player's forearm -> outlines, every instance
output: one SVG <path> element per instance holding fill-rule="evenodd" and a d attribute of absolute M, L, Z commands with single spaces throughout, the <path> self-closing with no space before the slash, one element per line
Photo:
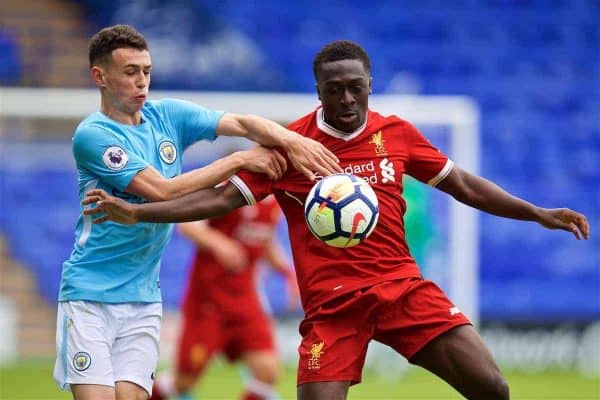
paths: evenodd
<path fill-rule="evenodd" d="M 135 219 L 140 222 L 153 222 L 162 223 L 185 222 L 200 220 L 225 215 L 237 206 L 239 206 L 222 195 L 223 188 L 210 188 L 194 192 L 173 200 L 139 204 L 132 205 L 132 212 Z"/>
<path fill-rule="evenodd" d="M 275 122 L 256 115 L 247 115 L 240 118 L 239 122 L 244 129 L 246 138 L 252 140 L 265 146 L 278 146 L 284 148 L 288 148 L 290 143 L 291 142 L 299 137 L 299 135 L 287 129 Z"/>
<path fill-rule="evenodd" d="M 236 152 L 215 161 L 204 167 L 192 170 L 181 175 L 171 178 L 167 184 L 169 186 L 164 200 L 174 199 L 193 192 L 203 189 L 213 187 L 218 184 L 229 178 L 240 170 L 244 164 L 244 160 L 242 156 L 242 152 Z"/>
<path fill-rule="evenodd" d="M 465 204 L 483 211 L 494 215 L 518 220 L 535 221 L 539 220 L 539 208 L 531 203 L 512 195 L 497 185 L 483 178 L 471 174 L 467 174 L 463 177 L 467 190 L 454 196 L 459 201 Z"/>

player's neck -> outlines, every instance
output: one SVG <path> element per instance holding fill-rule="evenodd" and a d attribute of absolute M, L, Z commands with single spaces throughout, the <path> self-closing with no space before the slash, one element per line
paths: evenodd
<path fill-rule="evenodd" d="M 100 111 L 105 115 L 111 119 L 125 125 L 137 125 L 141 124 L 142 120 L 142 114 L 140 109 L 134 113 L 128 113 L 121 110 L 113 105 L 108 104 L 104 100 L 101 105 Z"/>

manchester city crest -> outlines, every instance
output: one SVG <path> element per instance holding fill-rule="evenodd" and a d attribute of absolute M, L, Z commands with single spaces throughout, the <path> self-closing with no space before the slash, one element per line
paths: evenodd
<path fill-rule="evenodd" d="M 168 164 L 172 164 L 176 160 L 177 156 L 177 151 L 176 147 L 173 142 L 169 141 L 162 141 L 159 146 L 159 154 L 161 159 Z"/>
<path fill-rule="evenodd" d="M 86 352 L 79 352 L 77 353 L 76 353 L 73 359 L 73 364 L 74 368 L 78 371 L 84 371 L 88 369 L 90 367 L 91 363 L 91 359 L 90 355 Z"/>

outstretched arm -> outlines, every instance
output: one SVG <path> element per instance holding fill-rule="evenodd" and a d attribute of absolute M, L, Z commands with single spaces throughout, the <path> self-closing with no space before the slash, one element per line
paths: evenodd
<path fill-rule="evenodd" d="M 588 240 L 590 232 L 589 223 L 584 215 L 566 208 L 551 209 L 541 208 L 510 194 L 495 184 L 481 177 L 469 173 L 455 166 L 445 179 L 438 184 L 437 188 L 451 195 L 457 200 L 467 205 L 498 216 L 520 220 L 534 221 L 549 229 L 559 229 L 571 232 L 578 239 L 584 238 Z"/>
<path fill-rule="evenodd" d="M 254 115 L 241 115 L 230 113 L 225 113 L 217 125 L 217 134 L 222 135 L 244 137 L 266 146 L 278 146 L 285 150 L 288 157 L 295 168 L 311 180 L 315 180 L 315 172 L 325 176 L 333 173 L 342 172 L 338 158 L 328 149 L 318 142 L 287 129 L 273 121 Z"/>
<path fill-rule="evenodd" d="M 116 197 L 108 195 L 104 190 L 96 189 L 88 191 L 82 203 L 85 207 L 96 203 L 96 208 L 86 208 L 83 213 L 89 215 L 105 214 L 94 220 L 94 223 L 100 223 L 110 220 L 124 224 L 134 224 L 138 222 L 156 222 L 160 223 L 179 222 L 185 222 L 210 218 L 224 215 L 236 208 L 246 205 L 246 200 L 233 184 L 229 183 L 224 186 L 197 191 L 173 200 L 139 204 L 133 204 Z"/>
<path fill-rule="evenodd" d="M 271 179 L 278 179 L 285 173 L 287 166 L 285 158 L 275 150 L 259 146 L 249 150 L 236 152 L 215 161 L 204 167 L 192 170 L 183 174 L 170 178 L 165 177 L 153 167 L 149 166 L 137 174 L 126 188 L 126 192 L 136 195 L 150 201 L 158 201 L 174 199 L 198 190 L 214 186 L 230 177 L 242 169 L 264 173 Z"/>

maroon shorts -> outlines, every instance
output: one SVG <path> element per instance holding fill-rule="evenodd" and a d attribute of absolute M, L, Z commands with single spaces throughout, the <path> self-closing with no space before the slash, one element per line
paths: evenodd
<path fill-rule="evenodd" d="M 360 382 L 368 344 L 373 339 L 391 347 L 409 360 L 432 339 L 457 326 L 470 324 L 469 319 L 460 312 L 435 283 L 419 278 L 408 278 L 378 284 L 340 297 L 322 305 L 304 319 L 300 326 L 302 341 L 299 347 L 298 385 L 311 382 L 334 381 L 349 381 L 353 384 Z"/>
<path fill-rule="evenodd" d="M 275 351 L 275 344 L 272 331 L 272 323 L 269 317 L 261 310 L 253 313 L 249 313 L 242 316 L 232 316 L 223 311 L 195 312 L 193 318 L 183 315 L 182 327 L 177 356 L 177 364 L 178 372 L 197 375 L 203 372 L 210 360 L 215 354 L 222 353 L 231 361 L 235 361 L 245 353 L 253 351 Z"/>

